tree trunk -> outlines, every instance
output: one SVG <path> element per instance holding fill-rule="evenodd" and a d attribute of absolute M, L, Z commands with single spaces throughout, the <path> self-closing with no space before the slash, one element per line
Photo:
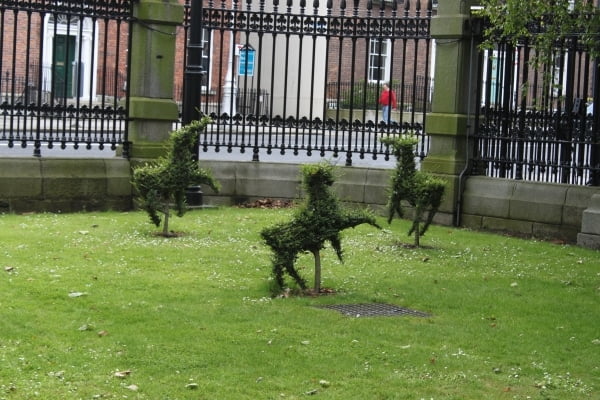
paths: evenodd
<path fill-rule="evenodd" d="M 166 237 L 169 236 L 169 232 L 168 228 L 170 212 L 169 206 L 167 205 L 164 210 L 164 216 L 163 231 L 162 235 Z"/>
<path fill-rule="evenodd" d="M 312 252 L 315 260 L 315 269 L 314 286 L 314 290 L 316 294 L 320 293 L 321 285 L 321 267 L 320 252 L 318 249 Z"/>
<path fill-rule="evenodd" d="M 420 247 L 420 223 L 421 222 L 417 221 L 415 231 L 414 233 L 415 237 L 415 245 L 416 247 Z"/>

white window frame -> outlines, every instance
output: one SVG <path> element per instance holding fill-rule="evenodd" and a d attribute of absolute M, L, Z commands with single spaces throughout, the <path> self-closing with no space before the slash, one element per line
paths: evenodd
<path fill-rule="evenodd" d="M 94 28 L 94 21 L 88 17 L 83 18 L 83 24 L 80 24 L 79 17 L 72 17 L 69 26 L 68 21 L 64 15 L 59 15 L 56 24 L 56 35 L 69 35 L 76 38 L 75 52 L 75 60 L 81 59 L 85 66 L 82 82 L 81 99 L 90 98 L 95 98 L 96 94 L 96 89 L 97 71 L 91 68 L 92 65 L 97 65 L 98 59 L 98 47 L 93 45 L 98 41 L 98 30 Z M 43 91 L 52 91 L 52 78 L 51 69 L 53 60 L 55 24 L 53 15 L 45 15 L 44 24 L 43 62 Z M 83 41 L 80 46 L 79 40 Z M 78 53 L 81 47 L 81 54 Z M 90 77 L 92 81 L 90 84 Z"/>
<path fill-rule="evenodd" d="M 368 58 L 368 65 L 367 78 L 369 82 L 381 82 L 388 81 L 390 77 L 391 45 L 391 40 L 389 39 L 377 38 L 375 37 L 370 39 L 369 43 Z M 379 60 L 383 59 L 382 65 L 374 65 L 375 59 Z M 379 70 L 380 68 L 382 71 L 380 76 L 375 76 L 375 70 Z"/>
<path fill-rule="evenodd" d="M 202 85 L 202 90 L 206 92 L 210 91 L 211 85 L 212 68 L 211 61 L 211 53 L 212 49 L 213 35 L 212 31 L 207 28 L 202 29 L 201 38 L 202 49 L 201 52 L 201 64 L 205 73 L 205 84 Z M 205 38 L 208 34 L 209 38 Z"/>

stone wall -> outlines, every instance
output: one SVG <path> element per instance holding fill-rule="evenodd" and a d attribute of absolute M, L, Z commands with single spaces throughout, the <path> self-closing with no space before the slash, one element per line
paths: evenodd
<path fill-rule="evenodd" d="M 460 208 L 460 226 L 481 230 L 509 232 L 547 239 L 576 242 L 587 247 L 600 248 L 600 188 L 526 182 L 482 177 L 468 177 Z M 105 210 L 129 210 L 133 208 L 130 163 L 123 159 L 80 159 L 0 158 L 0 212 L 63 212 Z M 295 164 L 217 161 L 201 161 L 201 167 L 210 168 L 223 187 L 218 194 L 204 187 L 203 200 L 205 205 L 234 205 L 265 198 L 299 200 L 302 196 L 300 181 L 300 166 Z M 334 188 L 343 202 L 360 206 L 368 205 L 378 213 L 384 214 L 391 170 L 353 167 L 340 167 Z M 450 225 L 453 220 L 452 215 L 441 212 L 434 219 L 437 224 Z"/>
<path fill-rule="evenodd" d="M 222 186 L 221 191 L 217 194 L 207 187 L 204 192 L 205 204 L 228 205 L 239 204 L 265 198 L 296 200 L 302 197 L 301 185 L 300 166 L 296 164 L 212 161 L 201 161 L 201 166 L 212 170 L 215 178 L 219 180 Z M 339 167 L 334 188 L 342 202 L 368 205 L 377 210 L 382 210 L 387 201 L 387 188 L 389 184 L 391 170 L 351 167 Z"/>
<path fill-rule="evenodd" d="M 128 210 L 132 208 L 132 195 L 130 165 L 127 159 L 77 159 L 35 158 L 8 158 L 0 159 L 0 212 L 65 212 L 103 210 Z"/>
<path fill-rule="evenodd" d="M 592 196 L 600 192 L 600 188 L 568 185 L 536 183 L 484 177 L 469 177 L 466 182 L 462 200 L 461 215 L 461 226 L 484 230 L 502 231 L 518 233 L 543 238 L 550 238 L 572 242 L 576 241 L 578 232 L 582 229 L 582 214 L 590 205 Z"/>
<path fill-rule="evenodd" d="M 469 177 L 466 181 L 461 207 L 460 225 L 471 229 L 514 233 L 546 239 L 553 239 L 572 243 L 576 242 L 583 226 L 591 225 L 587 219 L 599 216 L 593 211 L 592 198 L 595 194 L 600 197 L 600 188 L 527 182 L 481 177 Z M 215 176 L 222 184 L 222 191 L 217 195 L 207 188 L 204 193 L 204 201 L 209 204 L 228 205 L 250 201 L 266 197 L 288 199 L 301 198 L 299 166 L 293 164 L 210 161 L 201 161 L 203 167 L 211 168 Z M 335 189 L 342 201 L 350 203 L 365 204 L 383 214 L 387 201 L 387 193 L 391 170 L 350 167 L 340 167 Z M 593 242 L 600 243 L 600 232 L 585 232 L 586 247 L 594 247 Z M 451 225 L 454 216 L 439 211 L 434 222 L 444 225 Z"/>

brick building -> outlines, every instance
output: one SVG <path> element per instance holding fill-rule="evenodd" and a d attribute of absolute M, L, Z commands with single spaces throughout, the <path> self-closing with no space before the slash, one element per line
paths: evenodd
<path fill-rule="evenodd" d="M 253 106 L 245 112 L 254 113 L 263 97 L 268 99 L 260 113 L 291 116 L 320 116 L 318 111 L 330 106 L 336 107 L 340 99 L 340 90 L 349 91 L 352 86 L 361 85 L 371 87 L 370 91 L 377 91 L 383 82 L 390 81 L 399 92 L 408 87 L 412 90 L 418 79 L 426 93 L 432 72 L 430 66 L 435 43 L 424 39 L 429 24 L 422 22 L 435 13 L 437 1 L 432 8 L 430 0 L 398 1 L 394 3 L 386 0 L 369 2 L 365 0 L 349 1 L 342 8 L 342 1 L 331 2 L 323 1 L 302 8 L 299 1 L 278 5 L 273 1 L 255 2 L 217 2 L 205 0 L 203 18 L 203 46 L 204 68 L 207 75 L 203 89 L 203 101 L 214 106 L 208 110 L 228 112 L 219 106 L 230 87 L 250 100 Z M 181 98 L 180 91 L 184 68 L 185 46 L 184 38 L 180 35 L 177 45 L 175 92 L 176 100 Z M 240 61 L 249 53 L 253 62 L 250 73 Z M 190 0 L 180 0 L 190 12 Z M 369 30 L 377 28 L 379 34 Z M 371 99 L 369 106 L 376 107 Z"/>
<path fill-rule="evenodd" d="M 425 16 L 436 10 L 428 10 L 429 0 L 414 0 L 409 4 L 399 0 L 396 11 L 389 0 L 375 1 L 371 10 L 367 9 L 367 0 L 349 1 L 343 10 L 340 1 L 332 2 L 331 9 L 325 0 L 316 9 L 311 6 L 302 9 L 297 0 L 292 7 L 274 5 L 272 0 L 247 4 L 245 0 L 235 3 L 230 0 L 219 2 L 204 0 L 205 11 L 210 3 L 215 10 L 223 8 L 237 16 L 255 16 L 262 12 L 273 17 L 274 33 L 266 33 L 240 28 L 233 31 L 219 27 L 203 30 L 203 62 L 207 75 L 203 88 L 204 102 L 214 104 L 222 103 L 228 78 L 239 92 L 264 92 L 268 99 L 269 113 L 285 115 L 299 113 L 307 115 L 324 108 L 331 97 L 341 97 L 333 88 L 348 87 L 353 84 L 380 84 L 387 80 L 400 88 L 420 77 L 427 79 L 431 74 L 430 62 L 434 44 L 418 39 L 418 16 Z M 111 18 L 118 12 L 110 9 L 111 20 L 97 13 L 93 18 L 80 17 L 91 11 L 85 7 L 90 2 L 70 2 L 64 14 L 7 9 L 1 14 L 3 33 L 0 56 L 1 92 L 4 100 L 10 99 L 14 102 L 67 102 L 79 99 L 92 102 L 121 98 L 126 94 L 128 28 L 124 10 L 122 19 Z M 174 86 L 174 98 L 181 102 L 186 55 L 185 41 L 191 7 L 191 0 L 178 0 L 187 14 L 184 25 L 177 28 Z M 383 17 L 382 32 L 396 32 L 396 38 L 377 37 L 367 31 L 373 24 L 364 25 L 365 18 Z M 240 56 L 246 54 L 244 49 L 252 50 L 255 63 L 253 73 L 240 73 Z M 307 20 L 312 24 L 310 34 L 291 30 L 291 26 L 307 28 Z M 342 19 L 346 26 L 331 26 Z M 335 16 L 347 16 L 336 20 Z M 226 13 L 214 15 L 224 17 Z"/>
<path fill-rule="evenodd" d="M 65 13 L 54 13 L 40 4 L 35 3 L 29 4 L 35 12 L 24 9 L 2 8 L 1 20 L 3 29 L 0 56 L 1 92 L 3 101 L 18 103 L 65 103 L 84 99 L 93 102 L 106 100 L 106 96 L 116 100 L 125 95 L 128 27 L 126 22 L 115 17 L 116 10 L 102 10 L 111 15 L 112 19 L 102 18 L 102 12 L 91 17 L 83 17 L 88 11 L 84 2 L 73 2 L 64 8 Z"/>

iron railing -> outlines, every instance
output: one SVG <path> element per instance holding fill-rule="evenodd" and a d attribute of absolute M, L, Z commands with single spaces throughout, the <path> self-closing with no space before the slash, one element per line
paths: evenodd
<path fill-rule="evenodd" d="M 600 185 L 600 111 L 593 104 L 600 104 L 598 64 L 574 37 L 557 44 L 550 64 L 540 65 L 535 61 L 535 51 L 524 41 L 515 46 L 505 43 L 498 43 L 495 49 L 482 52 L 480 85 L 482 102 L 477 116 L 472 167 L 472 173 L 502 178 L 581 185 Z"/>
<path fill-rule="evenodd" d="M 327 82 L 327 104 L 329 109 L 348 109 L 353 106 L 356 108 L 363 108 L 369 110 L 375 110 L 379 107 L 378 100 L 381 89 L 377 82 L 356 82 L 352 84 L 349 82 Z M 414 82 L 404 82 L 401 86 L 399 82 L 392 81 L 390 87 L 397 95 L 398 104 L 397 105 L 398 109 L 407 112 L 415 111 L 419 113 L 431 111 L 431 104 L 433 85 L 433 81 L 430 77 L 416 76 Z"/>
<path fill-rule="evenodd" d="M 345 155 L 345 165 L 351 165 L 353 156 L 390 159 L 389 149 L 380 142 L 381 137 L 409 131 L 422 137 L 417 153 L 423 158 L 428 150 L 425 135 L 425 114 L 430 107 L 432 85 L 429 68 L 432 43 L 429 30 L 433 9 L 431 0 L 380 1 L 356 0 L 351 2 L 313 1 L 309 7 L 305 0 L 289 0 L 285 3 L 274 0 L 243 0 L 221 1 L 205 0 L 202 4 L 200 23 L 203 31 L 203 61 L 205 76 L 202 83 L 200 108 L 201 114 L 212 116 L 213 123 L 200 139 L 200 149 L 252 150 L 252 160 L 259 161 L 259 152 L 287 154 Z M 399 107 L 388 123 L 382 121 L 382 111 L 371 100 L 380 93 L 384 82 L 391 82 L 397 93 Z M 193 1 L 185 0 L 186 18 L 182 35 L 187 35 L 190 25 L 190 11 Z"/>
<path fill-rule="evenodd" d="M 1 1 L 0 6 L 0 25 L 2 32 L 0 51 L 0 143 L 23 147 L 33 146 L 33 155 L 42 156 L 42 147 L 105 148 L 114 149 L 123 143 L 123 155 L 127 157 L 127 93 L 126 84 L 128 69 L 127 51 L 132 2 L 124 0 L 98 1 L 51 1 L 29 0 L 25 1 Z"/>

